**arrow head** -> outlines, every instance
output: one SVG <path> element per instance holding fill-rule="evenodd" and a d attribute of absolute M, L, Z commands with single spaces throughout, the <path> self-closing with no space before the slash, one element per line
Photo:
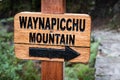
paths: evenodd
<path fill-rule="evenodd" d="M 64 57 L 65 61 L 68 61 L 80 55 L 80 54 L 72 49 L 68 46 L 65 46 L 65 50 Z"/>

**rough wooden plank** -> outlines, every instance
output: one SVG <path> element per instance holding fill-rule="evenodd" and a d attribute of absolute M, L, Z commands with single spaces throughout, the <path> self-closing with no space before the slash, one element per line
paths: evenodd
<path fill-rule="evenodd" d="M 41 0 L 41 12 L 43 13 L 56 14 L 61 14 L 65 13 L 66 9 L 66 0 Z"/>
<path fill-rule="evenodd" d="M 26 59 L 39 60 L 53 61 L 57 61 L 64 62 L 64 60 L 59 58 L 53 58 L 53 59 L 38 57 L 30 57 L 29 54 L 29 47 L 35 47 L 39 48 L 37 47 L 41 48 L 49 48 L 53 47 L 51 48 L 56 48 L 56 46 L 44 46 L 44 45 L 41 47 L 41 45 L 31 45 L 19 44 L 15 44 L 15 49 L 16 57 L 20 58 L 21 59 Z M 80 56 L 77 57 L 69 61 L 72 62 L 78 62 L 87 63 L 89 59 L 90 48 L 86 48 L 74 47 L 70 47 L 75 50 L 75 51 L 80 53 Z M 63 48 L 65 47 L 61 46 L 56 49 L 65 49 Z"/>
<path fill-rule="evenodd" d="M 91 20 L 89 16 L 85 14 L 43 14 L 31 12 L 30 13 L 28 12 L 22 12 L 24 13 L 20 13 L 15 16 L 14 21 L 15 19 L 14 24 L 15 27 L 14 28 L 15 33 L 14 31 L 14 42 L 17 43 L 21 43 L 25 44 L 23 43 L 31 44 L 29 40 L 30 40 L 29 35 L 30 37 L 30 33 L 35 33 L 36 35 L 40 33 L 42 36 L 43 38 L 43 34 L 49 34 L 47 35 L 51 34 L 55 34 L 53 35 L 60 34 L 60 35 L 64 34 L 65 39 L 66 43 L 68 41 L 68 45 L 67 43 L 63 44 L 60 44 L 60 37 L 58 43 L 59 44 L 56 44 L 56 35 L 54 39 L 55 42 L 52 44 L 53 43 L 49 43 L 49 37 L 47 43 L 43 43 L 42 40 L 40 43 L 38 42 L 37 41 L 38 38 L 35 38 L 36 40 L 34 44 L 40 44 L 49 45 L 62 45 L 67 46 L 65 45 L 69 46 L 79 46 L 90 47 L 90 32 Z M 51 29 L 48 29 L 48 26 L 47 29 L 40 29 L 39 26 L 39 22 L 38 20 L 36 26 L 33 25 L 35 25 L 32 18 L 32 28 L 29 24 L 29 28 L 27 28 L 29 19 L 29 17 L 33 18 L 33 17 L 37 18 L 41 18 L 40 17 L 45 19 L 45 21 L 46 22 L 47 17 L 48 18 L 50 19 L 50 27 Z M 52 30 L 52 19 L 51 21 L 52 18 L 59 19 L 63 19 L 63 18 L 67 21 L 65 22 L 63 22 L 63 26 L 65 26 L 65 30 L 61 30 L 59 26 L 59 31 L 57 28 L 58 26 L 56 21 L 56 26 L 55 24 Z M 24 15 L 24 18 L 27 17 L 26 26 L 26 28 L 23 27 L 25 26 L 20 27 L 20 22 L 19 18 L 20 16 L 23 17 Z M 69 36 L 75 36 L 75 44 L 73 45 L 74 44 L 69 44 L 69 40 L 67 40 L 66 39 L 67 34 Z M 75 19 L 75 23 L 78 19 L 79 20 L 78 22 L 79 28 L 78 26 L 78 31 L 77 31 L 75 26 L 74 31 L 72 27 L 74 25 L 73 20 L 74 19 Z M 85 18 L 85 29 L 84 31 L 80 31 L 80 20 L 82 20 L 81 28 L 83 28 L 83 21 Z M 72 21 L 71 23 L 70 21 L 68 25 L 67 24 L 66 26 L 67 22 L 68 19 L 71 19 Z M 67 30 L 67 26 L 70 26 L 68 27 L 72 29 L 71 30 Z M 46 23 L 44 25 L 45 27 Z M 58 24 L 60 25 L 59 22 Z M 41 38 L 40 36 L 39 38 Z"/>
<path fill-rule="evenodd" d="M 63 48 L 66 46 L 70 46 L 70 48 L 71 48 L 80 54 L 80 56 L 69 61 L 72 62 L 81 62 L 85 63 L 88 62 L 90 51 L 90 40 L 91 24 L 91 20 L 89 15 L 85 14 L 55 14 L 58 13 L 64 13 L 64 9 L 60 9 L 59 6 L 61 6 L 61 8 L 65 7 L 65 3 L 64 0 L 60 0 L 58 1 L 54 0 L 50 0 L 49 3 L 49 4 L 47 2 L 47 0 L 42 0 L 42 13 L 38 12 L 22 12 L 17 14 L 14 18 L 14 36 L 15 50 L 15 54 L 16 54 L 18 58 L 23 59 L 28 59 L 43 60 L 52 61 L 50 60 L 57 61 L 65 61 L 62 59 L 52 59 L 44 58 L 38 57 L 40 58 L 33 57 L 29 57 L 29 47 L 48 48 L 57 48 L 55 49 Z M 46 43 L 41 41 L 42 40 L 40 36 L 37 36 L 37 38 L 35 36 L 39 34 L 41 34 L 41 35 L 45 34 L 52 35 L 52 34 L 57 35 L 55 34 L 64 35 L 64 42 L 63 39 L 59 38 L 59 39 L 55 37 L 56 38 L 52 39 L 53 41 L 54 42 L 50 42 L 49 39 Z M 80 31 L 80 29 L 76 30 L 76 28 L 74 29 L 69 30 L 73 25 L 73 21 L 69 22 L 69 19 L 73 20 L 73 19 L 77 20 L 85 20 L 85 29 L 84 31 Z M 62 25 L 63 25 L 61 29 L 60 29 L 56 28 L 59 26 L 57 24 L 52 28 L 51 29 L 51 23 L 55 23 L 51 21 L 53 18 L 56 19 L 62 19 L 66 20 L 66 22 L 63 21 Z M 45 28 L 43 29 L 39 28 L 39 24 L 40 25 L 38 21 L 36 21 L 36 17 L 39 20 L 40 17 L 44 17 L 45 20 L 44 25 L 48 25 L 50 24 L 50 27 Z M 70 35 L 75 36 L 74 40 L 73 42 L 70 43 L 71 39 L 67 40 L 68 39 L 66 35 Z M 27 18 L 26 23 L 24 22 L 22 23 L 20 24 L 20 16 L 22 21 L 22 17 Z M 31 39 L 30 34 L 35 34 L 34 38 Z M 24 23 L 28 27 L 24 28 L 23 28 L 24 26 L 19 27 L 21 26 L 20 25 L 24 25 Z M 47 23 L 46 23 L 48 18 L 50 19 L 50 23 Z M 62 28 L 65 26 L 65 30 L 62 30 Z M 56 3 L 55 6 L 53 5 L 54 1 Z M 67 19 L 69 23 L 66 25 Z M 31 40 L 34 39 L 35 39 L 35 42 Z M 35 26 L 35 20 L 37 24 Z M 82 27 L 84 23 L 82 23 L 81 25 Z M 23 53 L 19 53 L 20 50 Z M 48 4 L 47 7 L 45 4 Z M 69 26 L 68 29 L 66 27 Z M 53 8 L 55 9 L 52 10 L 52 8 Z M 50 39 L 50 37 L 47 38 Z M 49 9 L 50 7 L 51 9 Z M 34 16 L 34 20 L 33 18 Z M 55 22 L 57 23 L 57 21 Z M 80 21 L 79 22 L 80 25 Z M 57 42 L 58 40 L 58 44 Z M 72 43 L 74 42 L 74 44 Z"/>
<path fill-rule="evenodd" d="M 50 60 L 57 61 L 65 61 L 61 59 L 55 59 L 43 58 L 29 57 L 28 55 L 29 51 L 29 47 L 39 47 L 44 48 L 42 47 L 49 48 L 57 48 L 57 49 L 62 47 L 64 48 L 66 46 L 70 46 L 70 48 L 73 48 L 76 52 L 80 53 L 80 56 L 71 60 L 70 62 L 81 62 L 85 63 L 88 62 L 90 51 L 90 32 L 91 20 L 89 16 L 85 14 L 43 14 L 36 12 L 38 13 L 34 12 L 24 12 L 17 14 L 14 19 L 15 20 L 14 23 L 14 38 L 15 48 L 15 52 L 18 58 L 25 59 L 45 60 L 50 61 L 48 60 L 52 61 Z M 31 29 L 31 26 L 33 25 L 34 26 L 33 20 L 32 19 L 32 25 L 31 24 L 29 24 L 29 28 L 22 28 L 24 27 L 23 25 L 21 29 L 19 19 L 20 16 L 23 16 L 28 18 L 31 17 L 44 17 L 45 19 L 50 18 L 48 19 L 55 18 L 59 18 L 59 19 L 63 18 L 67 20 L 68 19 L 72 19 L 70 20 L 77 19 L 83 19 L 81 20 L 85 19 L 86 20 L 85 25 L 85 30 L 83 32 L 81 31 L 72 30 L 70 31 L 66 29 L 67 30 L 57 30 L 57 25 L 55 25 L 53 29 L 39 29 L 39 23 L 37 23 L 35 27 L 37 28 L 32 27 Z M 63 42 L 62 44 L 60 40 L 61 39 L 57 40 L 57 38 L 54 38 L 54 43 L 49 43 L 49 41 L 48 39 L 48 43 L 40 42 L 40 43 L 36 41 L 40 40 L 40 36 L 37 38 L 35 37 L 39 34 L 42 34 L 40 35 L 46 34 L 55 34 L 53 35 L 57 34 L 64 35 L 62 34 L 67 35 L 75 35 L 75 37 L 74 44 L 70 43 L 69 45 L 70 38 L 67 43 L 67 40 L 66 40 L 67 44 Z M 36 42 L 30 42 L 30 33 L 32 33 L 32 36 L 34 32 L 36 36 L 34 37 L 35 41 Z M 71 23 L 67 25 L 71 26 L 74 25 Z M 28 24 L 28 22 L 26 22 L 26 27 Z M 66 37 L 65 35 L 65 39 L 68 39 Z M 21 54 L 18 52 L 21 51 Z M 58 42 L 58 43 L 55 42 L 59 41 Z M 28 19 L 27 21 L 29 21 Z M 47 38 L 49 39 L 49 37 Z M 82 24 L 83 26 L 83 23 Z"/>
<path fill-rule="evenodd" d="M 42 75 L 42 80 L 64 80 L 63 77 L 63 70 L 64 66 L 63 68 L 63 62 L 53 62 L 55 61 L 51 62 L 44 61 L 41 63 L 42 67 L 41 74 L 42 72 L 41 77 Z"/>

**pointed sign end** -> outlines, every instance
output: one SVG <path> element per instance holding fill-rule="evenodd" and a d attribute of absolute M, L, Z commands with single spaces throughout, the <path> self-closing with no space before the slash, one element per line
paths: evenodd
<path fill-rule="evenodd" d="M 68 61 L 75 58 L 79 56 L 80 54 L 72 49 L 68 46 L 65 46 L 65 58 L 64 56 L 65 61 Z"/>

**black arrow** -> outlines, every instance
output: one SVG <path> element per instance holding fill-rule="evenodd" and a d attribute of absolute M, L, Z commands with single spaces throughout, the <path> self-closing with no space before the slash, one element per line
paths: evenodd
<path fill-rule="evenodd" d="M 64 58 L 65 61 L 68 61 L 80 55 L 80 54 L 69 47 L 67 46 L 65 46 L 65 49 L 60 49 L 46 48 L 40 48 L 30 47 L 29 50 L 29 56 L 32 57 L 41 57 L 54 58 Z"/>

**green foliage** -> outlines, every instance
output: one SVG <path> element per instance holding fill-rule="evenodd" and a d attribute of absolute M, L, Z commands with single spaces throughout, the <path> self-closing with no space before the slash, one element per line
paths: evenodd
<path fill-rule="evenodd" d="M 3 27 L 0 27 L 0 80 L 40 80 L 40 77 L 38 71 L 35 67 L 33 61 L 28 60 L 30 61 L 21 60 L 17 59 L 14 55 L 15 55 L 13 51 L 14 51 L 13 38 L 13 33 L 8 33 L 5 28 L 3 30 Z"/>
<path fill-rule="evenodd" d="M 13 23 L 14 18 L 12 17 L 4 19 L 2 19 L 0 20 L 0 24 L 5 23 L 11 23 L 9 22 Z M 1 24 L 1 26 L 2 26 L 2 25 Z"/>
<path fill-rule="evenodd" d="M 4 18 L 8 17 L 6 18 L 13 16 L 19 12 L 24 11 L 38 11 L 38 9 L 40 13 L 40 0 L 16 0 L 18 1 L 14 0 L 3 0 L 1 1 L 0 2 L 0 18 Z"/>
<path fill-rule="evenodd" d="M 120 31 L 120 14 L 115 14 L 117 15 L 114 15 L 112 19 L 110 21 L 108 25 L 109 27 L 110 25 L 110 29 L 114 29 Z"/>
<path fill-rule="evenodd" d="M 94 68 L 90 68 L 89 65 L 81 64 L 75 64 L 71 67 L 66 67 L 65 69 L 66 75 L 65 80 L 80 80 L 78 79 L 83 80 L 94 80 L 94 73 L 95 69 Z"/>
<path fill-rule="evenodd" d="M 99 43 L 99 41 L 94 41 L 96 42 L 92 41 L 94 42 L 91 41 L 91 48 L 90 52 L 91 50 L 90 54 L 91 52 L 90 57 L 89 63 L 90 67 L 94 67 L 95 61 L 97 55 Z"/>
<path fill-rule="evenodd" d="M 7 17 L 14 16 L 17 12 L 24 11 L 40 11 L 41 7 L 40 9 L 41 5 L 40 1 L 41 2 L 42 1 L 38 0 L 16 0 L 18 1 L 14 0 L 4 0 L 0 1 L 0 15 L 3 15 L 0 17 Z M 94 8 L 95 4 L 95 0 L 66 0 L 66 6 L 67 4 L 66 8 L 67 6 L 67 12 L 81 12 L 90 13 L 90 11 Z"/>
<path fill-rule="evenodd" d="M 67 6 L 66 5 L 67 9 L 67 12 L 70 12 L 75 13 L 73 12 L 78 13 L 90 13 L 92 9 L 93 9 L 95 4 L 95 0 L 78 0 L 80 1 L 76 0 L 66 0 Z"/>
<path fill-rule="evenodd" d="M 74 64 L 68 63 L 66 64 L 67 68 L 66 66 L 65 71 L 66 74 L 65 77 L 66 75 L 65 80 L 94 80 L 94 76 L 95 72 L 94 66 L 96 57 L 99 44 L 99 41 L 95 41 L 93 36 L 91 39 L 91 52 L 90 57 L 89 64 Z M 73 66 L 68 66 L 70 64 Z"/>

